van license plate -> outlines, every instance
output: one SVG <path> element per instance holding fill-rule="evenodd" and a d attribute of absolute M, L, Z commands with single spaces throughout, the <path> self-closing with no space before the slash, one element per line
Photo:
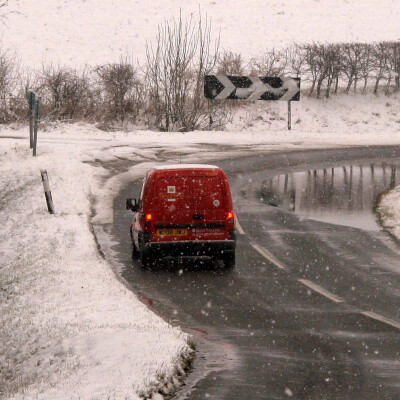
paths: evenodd
<path fill-rule="evenodd" d="M 187 234 L 187 229 L 157 229 L 157 236 L 186 236 Z"/>

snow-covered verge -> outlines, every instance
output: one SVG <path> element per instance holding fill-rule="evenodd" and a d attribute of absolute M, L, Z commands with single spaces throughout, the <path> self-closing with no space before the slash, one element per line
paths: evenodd
<path fill-rule="evenodd" d="M 381 224 L 386 229 L 398 239 L 400 240 L 400 186 L 398 186 L 381 197 L 378 205 L 377 210 Z"/>
<path fill-rule="evenodd" d="M 0 139 L 0 318 L 0 398 L 31 399 L 134 399 L 148 395 L 164 383 L 176 379 L 177 374 L 181 374 L 184 361 L 191 353 L 187 335 L 166 323 L 153 313 L 117 280 L 109 265 L 99 255 L 89 222 L 92 200 L 96 192 L 100 190 L 100 182 L 96 177 L 101 171 L 82 162 L 87 156 L 88 149 L 96 148 L 83 141 L 40 144 L 39 156 L 33 159 L 28 142 L 14 139 Z M 41 168 L 49 171 L 51 188 L 57 215 L 48 215 L 40 175 Z M 27 133 L 25 127 L 22 131 L 8 133 Z"/>
<path fill-rule="evenodd" d="M 397 102 L 383 98 L 367 101 L 358 110 L 351 105 L 358 99 L 338 98 L 331 102 L 318 103 L 304 99 L 292 108 L 302 121 L 287 132 L 283 105 L 276 104 L 274 114 L 265 114 L 253 120 L 252 126 L 242 126 L 240 121 L 232 122 L 231 131 L 215 132 L 167 133 L 141 131 L 105 133 L 90 125 L 58 125 L 46 131 L 39 130 L 38 156 L 34 159 L 29 151 L 28 128 L 0 127 L 0 317 L 0 397 L 18 399 L 134 399 L 149 394 L 181 372 L 182 360 L 191 354 L 187 335 L 169 325 L 151 312 L 115 277 L 109 264 L 99 255 L 90 225 L 91 209 L 96 202 L 97 222 L 112 222 L 112 198 L 116 195 L 122 179 L 131 179 L 143 175 L 150 163 L 158 162 L 161 156 L 172 162 L 181 161 L 197 162 L 261 151 L 335 147 L 349 145 L 400 144 Z M 112 178 L 104 168 L 95 165 L 94 160 L 118 161 L 122 158 L 133 160 L 139 164 L 129 170 L 124 177 Z M 47 212 L 40 176 L 40 169 L 47 169 L 56 210 L 54 217 Z"/>

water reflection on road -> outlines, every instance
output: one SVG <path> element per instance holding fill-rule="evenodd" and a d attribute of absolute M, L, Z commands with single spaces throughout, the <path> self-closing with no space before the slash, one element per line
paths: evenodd
<path fill-rule="evenodd" d="M 331 223 L 351 226 L 368 230 L 379 230 L 373 210 L 378 195 L 383 192 L 400 184 L 399 162 L 395 164 L 382 164 L 354 165 L 322 169 L 317 169 L 280 175 L 252 184 L 253 188 L 260 200 L 270 205 L 279 207 L 295 212 L 305 218 L 309 218 Z"/>

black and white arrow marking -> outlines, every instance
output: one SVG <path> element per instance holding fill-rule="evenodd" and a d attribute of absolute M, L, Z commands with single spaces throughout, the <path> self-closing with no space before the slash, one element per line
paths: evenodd
<path fill-rule="evenodd" d="M 300 101 L 300 78 L 259 77 L 253 76 L 237 76 L 215 75 L 206 75 L 204 79 L 204 89 L 205 97 L 211 99 L 231 99 L 264 100 Z"/>

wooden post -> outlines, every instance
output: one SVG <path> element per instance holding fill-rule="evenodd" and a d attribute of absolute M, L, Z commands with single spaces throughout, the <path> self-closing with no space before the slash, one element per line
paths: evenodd
<path fill-rule="evenodd" d="M 288 130 L 291 130 L 291 101 L 288 101 Z"/>
<path fill-rule="evenodd" d="M 41 170 L 41 175 L 45 196 L 47 205 L 49 213 L 51 214 L 55 214 L 54 206 L 50 189 L 48 179 L 48 175 L 46 170 Z"/>

